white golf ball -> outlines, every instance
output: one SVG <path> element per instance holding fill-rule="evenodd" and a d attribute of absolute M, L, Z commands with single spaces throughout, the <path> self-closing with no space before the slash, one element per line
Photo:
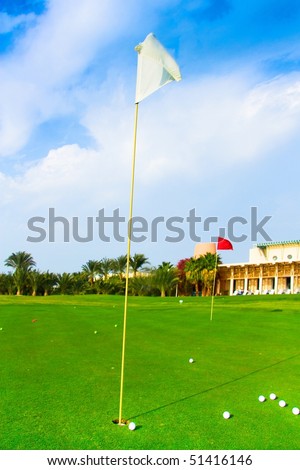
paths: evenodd
<path fill-rule="evenodd" d="M 134 422 L 130 422 L 128 426 L 129 430 L 133 431 L 134 430 L 136 429 L 136 426 Z"/>
<path fill-rule="evenodd" d="M 119 325 L 115 324 L 115 328 Z"/>
<path fill-rule="evenodd" d="M 189 360 L 189 363 L 193 363 L 194 361 L 193 357 L 192 359 L 191 357 Z"/>
<path fill-rule="evenodd" d="M 226 411 L 223 413 L 223 418 L 225 419 L 229 419 L 231 415 L 230 416 L 230 412 Z"/>
<path fill-rule="evenodd" d="M 273 400 L 275 400 L 277 397 L 275 393 L 271 393 L 270 395 L 270 399 Z"/>
<path fill-rule="evenodd" d="M 95 329 L 94 334 L 97 334 L 97 331 Z"/>
<path fill-rule="evenodd" d="M 183 302 L 182 298 L 180 301 L 179 299 L 179 303 L 183 303 Z"/>
<path fill-rule="evenodd" d="M 292 412 L 294 415 L 299 415 L 300 413 L 300 411 L 298 407 L 293 407 Z"/>
<path fill-rule="evenodd" d="M 284 400 L 280 400 L 279 402 L 279 406 L 283 408 L 284 407 L 286 406 L 286 402 Z"/>
<path fill-rule="evenodd" d="M 263 402 L 267 399 L 262 395 L 260 395 L 258 399 L 260 402 Z"/>

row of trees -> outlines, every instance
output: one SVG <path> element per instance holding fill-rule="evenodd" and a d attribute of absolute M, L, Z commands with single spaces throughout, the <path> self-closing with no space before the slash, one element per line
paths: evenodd
<path fill-rule="evenodd" d="M 5 262 L 6 266 L 12 268 L 13 272 L 0 274 L 0 294 L 19 295 L 28 295 L 71 294 L 125 294 L 125 283 L 127 259 L 126 255 L 114 259 L 106 258 L 99 260 L 90 260 L 82 266 L 80 272 L 56 274 L 49 272 L 41 272 L 36 269 L 36 263 L 31 254 L 20 251 L 10 255 Z M 175 267 L 170 262 L 163 262 L 155 268 L 151 268 L 147 257 L 142 254 L 134 254 L 130 259 L 130 268 L 129 291 L 130 295 L 159 295 L 163 297 L 167 295 L 190 295 L 194 294 L 211 295 L 215 278 L 217 274 L 217 265 L 220 261 L 219 257 L 208 253 L 204 257 L 181 259 Z"/>
<path fill-rule="evenodd" d="M 191 283 L 194 287 L 195 291 L 195 295 L 199 296 L 199 291 L 201 288 L 201 295 L 204 296 L 211 295 L 214 284 L 216 279 L 218 275 L 218 266 L 221 262 L 220 256 L 216 254 L 207 253 L 205 256 L 201 256 L 197 258 L 191 258 L 178 263 L 183 264 L 183 269 L 185 276 L 183 276 L 183 280 L 185 279 Z"/>

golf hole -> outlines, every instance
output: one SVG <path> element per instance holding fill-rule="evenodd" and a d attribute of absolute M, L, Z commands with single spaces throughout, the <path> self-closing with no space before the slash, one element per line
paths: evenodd
<path fill-rule="evenodd" d="M 123 426 L 128 425 L 130 421 L 123 418 L 122 418 L 120 423 L 118 417 L 116 420 L 115 418 L 112 422 L 115 424 L 119 424 L 117 425 Z"/>

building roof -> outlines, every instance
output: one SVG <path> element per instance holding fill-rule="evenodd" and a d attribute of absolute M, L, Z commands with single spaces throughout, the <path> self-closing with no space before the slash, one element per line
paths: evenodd
<path fill-rule="evenodd" d="M 259 248 L 262 248 L 270 246 L 290 245 L 300 244 L 300 240 L 294 240 L 290 241 L 286 241 L 276 242 L 271 242 L 257 243 L 255 246 Z"/>

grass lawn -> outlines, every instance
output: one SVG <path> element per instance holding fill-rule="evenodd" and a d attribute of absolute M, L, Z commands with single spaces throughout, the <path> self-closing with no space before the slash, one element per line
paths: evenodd
<path fill-rule="evenodd" d="M 184 298 L 181 304 L 177 298 L 129 298 L 123 416 L 134 421 L 138 428 L 132 432 L 111 422 L 118 417 L 123 311 L 123 296 L 90 296 L 10 297 L 0 295 L 0 350 L 1 354 L 0 385 L 0 449 L 225 449 L 299 449 L 300 417 L 292 414 L 292 408 L 300 405 L 300 296 L 247 296 L 215 298 L 213 321 L 210 321 L 210 298 Z M 225 410 L 231 411 L 232 418 L 226 421 L 222 415 Z M 288 404 L 284 409 L 278 406 L 279 399 L 284 399 Z M 270 392 L 275 392 L 279 398 L 274 401 L 269 399 Z M 268 398 L 263 404 L 257 400 L 260 394 Z M 191 356 L 196 362 L 189 363 Z"/>

